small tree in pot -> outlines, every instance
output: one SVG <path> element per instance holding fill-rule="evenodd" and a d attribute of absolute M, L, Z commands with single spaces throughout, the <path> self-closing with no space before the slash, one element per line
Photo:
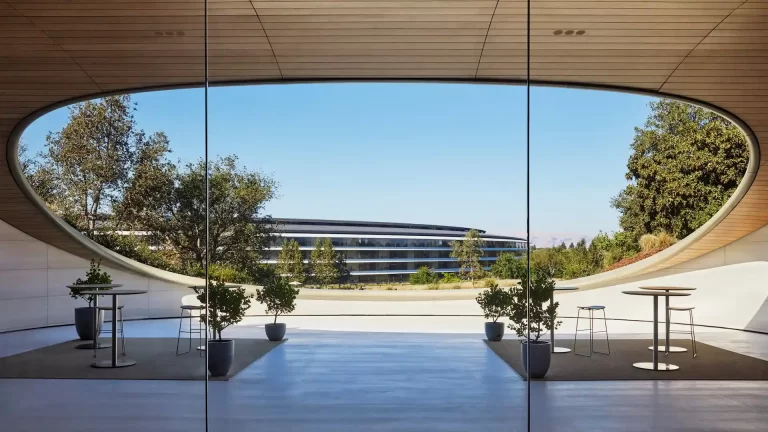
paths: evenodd
<path fill-rule="evenodd" d="M 112 284 L 112 278 L 107 272 L 100 269 L 101 260 L 91 260 L 89 269 L 86 273 L 85 279 L 79 278 L 70 287 L 70 296 L 75 299 L 79 298 L 84 300 L 88 303 L 88 307 L 81 307 L 75 308 L 75 325 L 78 336 L 83 340 L 94 340 L 94 335 L 99 336 L 103 322 L 103 313 L 99 311 L 95 329 L 94 326 L 94 314 L 93 305 L 95 296 L 81 294 L 82 291 L 107 290 L 110 288 L 80 288 L 75 285 L 107 284 Z"/>
<path fill-rule="evenodd" d="M 227 376 L 233 362 L 235 349 L 234 340 L 222 338 L 222 332 L 228 327 L 242 321 L 254 295 L 247 294 L 243 287 L 228 287 L 225 283 L 211 280 L 208 285 L 208 313 L 201 313 L 201 319 L 212 332 L 213 337 L 208 344 L 208 370 L 212 376 Z M 205 305 L 205 292 L 201 289 L 195 289 L 198 294 L 197 299 Z"/>
<path fill-rule="evenodd" d="M 556 313 L 559 302 L 554 302 L 545 308 L 542 304 L 549 302 L 556 283 L 544 272 L 531 272 L 530 279 L 530 302 L 526 292 L 529 276 L 524 274 L 518 285 L 511 290 L 511 303 L 509 328 L 522 338 L 521 348 L 522 360 L 528 375 L 532 378 L 541 378 L 545 376 L 550 366 L 551 360 L 551 351 L 549 341 L 541 340 L 542 333 L 558 328 L 563 321 L 556 321 Z M 530 355 L 530 364 L 527 362 Z"/>
<path fill-rule="evenodd" d="M 269 340 L 274 341 L 279 341 L 283 339 L 286 331 L 286 323 L 277 323 L 277 317 L 281 314 L 292 313 L 295 309 L 295 300 L 300 290 L 291 286 L 288 279 L 278 276 L 273 276 L 267 280 L 262 289 L 257 291 L 256 296 L 257 301 L 265 305 L 265 312 L 269 315 L 274 315 L 274 322 L 265 325 L 265 331 Z"/>
<path fill-rule="evenodd" d="M 505 326 L 503 322 L 498 322 L 499 317 L 510 315 L 510 311 L 512 300 L 512 295 L 510 291 L 503 288 L 499 288 L 498 284 L 492 283 L 489 288 L 480 293 L 476 298 L 477 302 L 483 310 L 485 319 L 492 320 L 485 323 L 485 332 L 486 336 L 489 341 L 499 341 L 503 338 Z"/>

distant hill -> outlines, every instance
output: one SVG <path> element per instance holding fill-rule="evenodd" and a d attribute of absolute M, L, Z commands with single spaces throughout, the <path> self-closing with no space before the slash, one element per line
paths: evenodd
<path fill-rule="evenodd" d="M 567 246 L 571 243 L 577 244 L 576 243 L 583 238 L 589 243 L 594 236 L 575 233 L 554 233 L 538 232 L 540 233 L 533 232 L 531 235 L 531 243 L 537 247 L 542 248 L 546 248 L 560 245 L 563 241 Z M 513 234 L 517 236 L 525 238 L 525 232 Z"/>

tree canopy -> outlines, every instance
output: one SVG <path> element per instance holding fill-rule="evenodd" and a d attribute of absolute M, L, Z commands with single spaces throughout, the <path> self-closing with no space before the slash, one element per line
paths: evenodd
<path fill-rule="evenodd" d="M 635 136 L 631 146 L 633 152 L 628 161 L 626 179 L 630 182 L 612 201 L 612 206 L 621 212 L 620 225 L 624 231 L 630 232 L 637 236 L 664 231 L 679 239 L 684 238 L 709 220 L 725 203 L 735 190 L 745 173 L 749 157 L 744 135 L 738 128 L 725 118 L 711 111 L 685 103 L 668 100 L 650 102 L 651 112 L 643 128 L 635 128 Z"/>
<path fill-rule="evenodd" d="M 483 277 L 485 273 L 479 259 L 484 255 L 482 249 L 484 242 L 477 230 L 472 229 L 467 232 L 462 240 L 451 241 L 452 248 L 451 257 L 457 259 L 461 274 L 474 281 Z"/>

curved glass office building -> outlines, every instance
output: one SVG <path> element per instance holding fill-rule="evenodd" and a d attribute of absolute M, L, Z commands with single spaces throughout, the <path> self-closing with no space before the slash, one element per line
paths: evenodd
<path fill-rule="evenodd" d="M 450 257 L 452 241 L 461 240 L 471 228 L 421 224 L 303 219 L 278 219 L 280 228 L 277 239 L 269 251 L 268 262 L 275 264 L 284 241 L 292 239 L 297 241 L 307 263 L 317 240 L 323 238 L 330 238 L 336 250 L 344 255 L 350 275 L 349 283 L 371 283 L 404 281 L 420 267 L 427 266 L 439 273 L 455 273 L 459 271 L 457 260 Z M 521 238 L 488 234 L 482 230 L 477 230 L 484 240 L 482 261 L 488 269 L 501 252 L 521 254 L 526 250 L 526 242 Z"/>

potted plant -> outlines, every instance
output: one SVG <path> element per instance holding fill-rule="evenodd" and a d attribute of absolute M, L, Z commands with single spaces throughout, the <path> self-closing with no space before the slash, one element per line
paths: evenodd
<path fill-rule="evenodd" d="M 210 280 L 208 286 L 208 314 L 202 313 L 200 318 L 212 332 L 213 337 L 208 343 L 208 370 L 211 376 L 224 376 L 228 374 L 234 359 L 235 343 L 233 339 L 222 339 L 222 331 L 232 325 L 241 322 L 251 302 L 252 295 L 246 293 L 245 289 L 241 287 L 227 287 L 224 282 Z M 198 294 L 197 299 L 205 305 L 205 292 L 201 289 L 195 289 Z"/>
<path fill-rule="evenodd" d="M 295 288 L 284 278 L 279 276 L 275 276 L 268 279 L 261 290 L 256 291 L 256 300 L 266 306 L 265 312 L 269 315 L 274 315 L 274 322 L 265 325 L 265 333 L 270 341 L 279 341 L 283 339 L 286 331 L 286 323 L 277 323 L 277 317 L 281 314 L 292 313 L 295 309 L 295 300 L 299 292 L 299 288 Z"/>
<path fill-rule="evenodd" d="M 555 302 L 544 308 L 543 303 L 549 302 L 556 283 L 545 272 L 532 272 L 530 276 L 530 302 L 525 292 L 529 276 L 523 275 L 518 285 L 511 290 L 511 303 L 509 328 L 522 338 L 521 345 L 522 362 L 530 378 L 543 378 L 549 369 L 551 361 L 551 352 L 549 340 L 541 340 L 542 332 L 551 331 L 559 327 L 562 321 L 556 321 L 556 311 L 559 303 Z M 528 361 L 530 357 L 530 365 Z"/>
<path fill-rule="evenodd" d="M 88 307 L 81 307 L 75 308 L 75 328 L 80 339 L 85 340 L 92 340 L 100 334 L 103 323 L 104 316 L 103 312 L 99 312 L 97 318 L 96 327 L 94 330 L 94 314 L 93 305 L 95 296 L 91 295 L 84 295 L 80 292 L 87 290 L 107 290 L 110 288 L 78 288 L 73 285 L 101 284 L 112 284 L 112 277 L 105 271 L 101 271 L 100 267 L 101 261 L 91 260 L 90 265 L 90 269 L 87 271 L 85 279 L 78 278 L 70 288 L 70 296 L 75 299 L 79 298 L 84 300 L 88 303 Z"/>
<path fill-rule="evenodd" d="M 492 320 L 485 323 L 485 333 L 488 341 L 500 341 L 503 337 L 506 323 L 497 321 L 500 317 L 510 315 L 510 310 L 512 299 L 512 295 L 510 291 L 504 288 L 500 288 L 496 282 L 489 284 L 489 288 L 480 293 L 476 298 L 477 302 L 483 310 L 485 319 Z"/>

